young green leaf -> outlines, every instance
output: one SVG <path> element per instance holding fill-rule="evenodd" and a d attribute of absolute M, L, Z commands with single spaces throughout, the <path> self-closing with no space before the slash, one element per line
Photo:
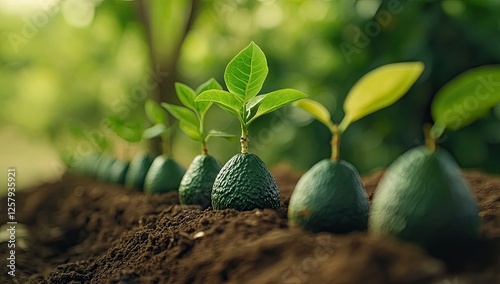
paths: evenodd
<path fill-rule="evenodd" d="M 143 131 L 142 138 L 147 139 L 152 139 L 158 137 L 160 137 L 167 129 L 167 127 L 163 124 L 156 124 L 151 127 Z"/>
<path fill-rule="evenodd" d="M 194 113 L 192 111 L 185 107 L 165 103 L 160 104 L 173 116 L 178 120 L 185 123 L 191 124 L 195 127 L 199 127 L 199 123 L 198 119 Z"/>
<path fill-rule="evenodd" d="M 216 90 L 222 90 L 222 86 L 213 78 L 210 78 L 210 79 L 200 85 L 196 90 L 196 94 L 198 95 L 200 94 L 204 91 L 213 89 Z"/>
<path fill-rule="evenodd" d="M 238 97 L 226 91 L 220 90 L 207 90 L 202 93 L 197 97 L 195 101 L 196 103 L 201 102 L 213 102 L 215 103 L 228 112 L 239 119 L 241 119 L 240 111 L 241 111 L 243 105 L 243 101 Z"/>
<path fill-rule="evenodd" d="M 231 142 L 237 142 L 238 140 L 237 136 L 225 132 L 214 130 L 210 130 L 208 134 L 205 139 L 206 143 L 211 137 L 218 137 L 223 138 Z"/>
<path fill-rule="evenodd" d="M 296 102 L 294 105 L 299 107 L 304 110 L 310 114 L 319 121 L 323 123 L 325 125 L 333 132 L 333 131 L 336 127 L 336 126 L 331 120 L 331 115 L 329 111 L 320 103 L 311 99 L 304 99 Z"/>
<path fill-rule="evenodd" d="M 194 90 L 188 86 L 184 84 L 180 83 L 175 83 L 175 87 L 177 95 L 182 104 L 188 108 L 194 111 L 196 111 L 196 107 L 194 101 L 196 97 L 196 94 Z"/>
<path fill-rule="evenodd" d="M 245 102 L 258 94 L 267 76 L 268 72 L 267 60 L 262 50 L 252 41 L 248 46 L 235 56 L 228 64 L 225 71 L 224 77 L 228 90 L 232 93 L 239 96 Z"/>
<path fill-rule="evenodd" d="M 432 103 L 431 111 L 435 124 L 432 129 L 432 134 L 436 139 L 443 133 L 445 129 L 457 130 L 471 123 L 485 114 L 492 107 L 500 103 L 500 65 L 494 66 L 485 66 L 473 69 L 463 73 L 445 85 L 436 95 Z"/>
<path fill-rule="evenodd" d="M 401 63 L 389 64 L 378 68 L 368 73 L 357 82 L 350 91 L 345 100 L 344 105 L 345 116 L 339 127 L 340 131 L 343 132 L 349 124 L 365 116 L 392 104 L 405 94 L 420 76 L 424 69 L 424 64 L 421 62 L 405 62 Z"/>
<path fill-rule="evenodd" d="M 192 139 L 196 141 L 202 141 L 202 137 L 199 128 L 192 124 L 181 120 L 179 123 L 179 128 L 188 136 Z"/>
<path fill-rule="evenodd" d="M 152 123 L 156 124 L 160 123 L 164 124 L 168 124 L 168 118 L 166 113 L 164 109 L 155 101 L 148 99 L 145 103 L 145 111 L 148 118 Z"/>
<path fill-rule="evenodd" d="M 107 126 L 121 138 L 131 143 L 135 143 L 140 141 L 142 136 L 142 129 L 140 123 L 126 122 L 115 117 L 108 117 L 106 123 L 107 121 Z"/>
<path fill-rule="evenodd" d="M 278 90 L 267 94 L 262 98 L 260 102 L 256 113 L 247 123 L 248 126 L 253 120 L 263 115 L 271 112 L 284 106 L 285 105 L 298 100 L 303 99 L 307 97 L 307 95 L 297 90 L 291 89 L 281 89 L 283 90 Z"/>
<path fill-rule="evenodd" d="M 200 85 L 196 90 L 196 94 L 198 95 L 207 90 L 222 90 L 222 87 L 213 77 Z M 201 102 L 195 102 L 196 108 L 202 120 L 203 120 L 204 117 L 209 108 L 211 107 L 212 103 L 210 102 L 203 101 Z"/>

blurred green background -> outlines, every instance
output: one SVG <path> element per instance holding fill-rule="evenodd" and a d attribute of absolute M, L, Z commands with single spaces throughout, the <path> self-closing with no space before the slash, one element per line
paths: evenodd
<path fill-rule="evenodd" d="M 407 1 L 403 0 L 259 0 L 140 0 L 130 1 L 108 0 L 0 0 L 0 163 L 6 174 L 0 174 L 0 181 L 5 185 L 7 167 L 13 166 L 18 169 L 18 185 L 24 187 L 49 179 L 57 179 L 65 169 L 63 161 L 95 151 L 113 153 L 124 159 L 130 158 L 145 145 L 130 145 L 119 139 L 104 126 L 105 117 L 111 115 L 146 125 L 143 102 L 148 97 L 176 103 L 172 84 L 178 80 L 194 87 L 213 76 L 221 83 L 225 66 L 235 54 L 253 40 L 263 49 L 267 56 L 270 71 L 262 92 L 288 87 L 297 88 L 326 105 L 333 113 L 334 121 L 339 122 L 343 115 L 342 104 L 349 89 L 365 73 L 381 65 L 395 62 L 420 60 L 426 64 L 426 71 L 409 93 L 394 105 L 353 124 L 342 138 L 341 156 L 356 166 L 362 174 L 387 165 L 409 148 L 422 143 L 422 125 L 432 122 L 429 111 L 433 96 L 448 80 L 473 67 L 500 62 L 500 0 Z M 303 172 L 320 159 L 329 157 L 329 131 L 323 126 L 292 106 L 257 120 L 250 129 L 251 151 L 261 156 L 269 166 L 282 161 Z M 486 117 L 459 131 L 447 134 L 441 143 L 453 153 L 462 167 L 500 173 L 500 107 L 496 106 Z M 186 167 L 199 150 L 199 146 L 179 131 L 174 144 L 174 156 Z M 214 106 L 207 116 L 208 126 L 239 134 L 237 121 Z M 224 162 L 238 151 L 238 145 L 214 138 L 209 145 L 212 154 Z"/>

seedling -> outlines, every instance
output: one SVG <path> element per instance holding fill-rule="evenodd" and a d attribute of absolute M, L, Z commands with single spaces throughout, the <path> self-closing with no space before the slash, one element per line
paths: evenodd
<path fill-rule="evenodd" d="M 478 206 L 468 187 L 467 183 L 461 175 L 459 167 L 451 155 L 439 146 L 438 141 L 446 129 L 458 130 L 484 115 L 489 109 L 500 102 L 500 88 L 496 85 L 485 85 L 484 82 L 500 82 L 500 66 L 485 66 L 465 72 L 445 85 L 436 95 L 432 103 L 431 112 L 435 122 L 431 129 L 427 128 L 425 145 L 411 149 L 396 160 L 388 169 L 377 187 L 373 202 L 372 213 L 369 220 L 369 229 L 371 233 L 379 235 L 391 235 L 406 241 L 416 243 L 434 253 L 442 253 L 448 250 L 462 246 L 478 237 L 480 230 L 480 222 Z"/>
<path fill-rule="evenodd" d="M 220 90 L 208 90 L 203 92 L 195 99 L 195 103 L 215 103 L 229 113 L 237 118 L 241 126 L 241 153 L 234 156 L 226 163 L 217 176 L 214 183 L 212 193 L 212 208 L 217 209 L 224 209 L 231 208 L 239 210 L 251 210 L 257 208 L 270 208 L 275 209 L 279 208 L 279 192 L 274 179 L 261 159 L 254 154 L 248 154 L 249 135 L 248 130 L 250 125 L 255 119 L 297 100 L 307 97 L 304 93 L 293 89 L 283 89 L 258 96 L 268 73 L 267 61 L 264 52 L 252 41 L 248 46 L 233 58 L 226 67 L 224 78 L 228 91 Z"/>
<path fill-rule="evenodd" d="M 204 120 L 206 114 L 212 103 L 208 102 L 195 102 L 196 97 L 204 91 L 213 89 L 218 90 L 223 89 L 218 82 L 212 78 L 198 87 L 196 91 L 184 84 L 177 82 L 175 86 L 177 95 L 180 101 L 185 106 L 180 106 L 164 103 L 161 105 L 173 116 L 179 120 L 179 127 L 185 134 L 194 140 L 200 142 L 201 146 L 201 154 L 196 156 L 184 175 L 181 181 L 179 189 L 179 197 L 181 204 L 192 205 L 196 204 L 205 208 L 211 205 L 211 194 L 214 181 L 221 168 L 220 164 L 216 159 L 209 155 L 207 146 L 208 140 L 212 137 L 221 137 L 230 140 L 234 140 L 236 136 L 216 130 L 205 131 Z"/>
<path fill-rule="evenodd" d="M 161 137 L 163 154 L 155 158 L 148 170 L 144 180 L 144 192 L 151 194 L 162 193 L 174 191 L 177 191 L 185 171 L 172 157 L 171 144 L 171 128 L 168 123 L 168 117 L 166 111 L 156 102 L 152 100 L 147 100 L 145 106 L 145 110 L 148 117 L 154 125 L 144 131 L 143 138 L 148 139 L 159 137 Z"/>
<path fill-rule="evenodd" d="M 410 63 L 399 63 L 386 65 L 369 72 L 357 82 L 348 94 L 344 103 L 345 116 L 339 126 L 331 121 L 331 116 L 328 110 L 318 102 L 308 99 L 298 101 L 296 105 L 309 113 L 318 120 L 328 127 L 332 134 L 331 147 L 332 145 L 331 158 L 320 161 L 304 174 L 298 182 L 290 200 L 288 215 L 290 225 L 297 226 L 314 232 L 325 231 L 336 233 L 347 233 L 353 231 L 361 231 L 367 228 L 369 206 L 359 173 L 350 163 L 340 159 L 339 148 L 341 135 L 351 123 L 365 116 L 392 104 L 405 94 L 418 78 L 424 69 L 424 65 L 418 61 Z"/>
<path fill-rule="evenodd" d="M 118 160 L 111 168 L 110 172 L 111 180 L 124 185 L 128 188 L 134 189 L 142 191 L 144 184 L 144 180 L 148 170 L 155 157 L 145 152 L 142 152 L 135 155 L 135 156 L 131 162 Z M 113 116 L 108 118 L 107 123 L 108 127 L 119 137 L 129 143 L 140 143 L 143 139 L 144 128 L 142 124 L 134 121 L 125 121 Z M 151 130 L 145 130 L 149 132 Z"/>

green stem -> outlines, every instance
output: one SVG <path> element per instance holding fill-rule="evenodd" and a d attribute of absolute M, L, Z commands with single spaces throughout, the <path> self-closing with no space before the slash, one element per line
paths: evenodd
<path fill-rule="evenodd" d="M 171 138 L 171 130 L 168 130 L 161 135 L 162 145 L 162 154 L 168 157 L 171 157 L 172 153 Z"/>
<path fill-rule="evenodd" d="M 203 117 L 202 117 L 197 113 L 196 112 L 199 121 L 200 127 L 199 125 L 199 130 L 201 138 L 202 145 L 201 150 L 202 148 L 202 154 L 204 155 L 208 155 L 207 141 L 204 130 Z"/>
<path fill-rule="evenodd" d="M 248 128 L 243 123 L 241 128 L 242 130 L 241 139 L 240 137 L 241 149 L 241 154 L 247 154 L 248 152 L 248 145 L 249 141 L 248 132 Z"/>
<path fill-rule="evenodd" d="M 203 140 L 202 145 L 202 154 L 204 155 L 208 155 L 207 143 Z"/>
<path fill-rule="evenodd" d="M 332 134 L 331 147 L 331 160 L 334 161 L 338 161 L 340 157 L 340 138 L 341 134 L 337 125 L 334 125 L 336 126 L 331 129 L 330 130 Z"/>
<path fill-rule="evenodd" d="M 432 128 L 430 124 L 425 124 L 427 125 L 424 125 L 425 146 L 430 150 L 433 152 L 437 149 L 437 143 L 435 137 L 434 139 L 431 132 Z"/>

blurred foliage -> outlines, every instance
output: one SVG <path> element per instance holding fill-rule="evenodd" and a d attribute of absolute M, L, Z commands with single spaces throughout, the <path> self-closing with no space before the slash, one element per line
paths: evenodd
<path fill-rule="evenodd" d="M 362 75 L 382 65 L 402 61 L 422 61 L 427 65 L 423 75 L 409 93 L 394 105 L 354 123 L 342 138 L 341 158 L 351 162 L 363 173 L 375 168 L 386 166 L 406 150 L 423 142 L 422 125 L 431 122 L 430 104 L 434 95 L 445 83 L 464 71 L 477 66 L 500 63 L 500 2 L 495 0 L 412 0 L 258 0 L 169 0 L 105 1 L 91 0 L 43 1 L 39 0 L 1 0 L 0 5 L 0 123 L 14 125 L 33 135 L 49 136 L 62 153 L 83 152 L 92 150 L 113 151 L 103 140 L 115 145 L 123 145 L 105 126 L 106 117 L 113 116 L 145 124 L 143 105 L 147 96 L 154 97 L 152 85 L 166 78 L 180 81 L 189 85 L 198 85 L 211 76 L 223 83 L 224 67 L 234 55 L 251 41 L 255 41 L 266 53 L 270 70 L 262 92 L 288 87 L 299 89 L 325 105 L 333 114 L 333 120 L 339 122 L 343 115 L 342 105 L 347 92 Z M 289 107 L 255 121 L 250 130 L 250 147 L 269 164 L 284 161 L 304 170 L 330 154 L 329 131 L 298 109 Z M 460 165 L 500 173 L 500 107 L 496 106 L 487 117 L 457 132 L 447 132 L 442 142 L 456 157 Z M 214 106 L 207 115 L 207 127 L 239 134 L 238 122 Z M 173 152 L 183 165 L 189 163 L 199 150 L 197 143 L 178 132 Z M 211 153 L 224 162 L 238 151 L 238 145 L 219 140 L 210 141 Z M 167 75 L 158 73 L 157 66 L 173 66 L 174 70 Z M 192 3 L 197 6 L 191 27 L 187 23 Z M 163 90 L 165 97 L 175 100 L 175 93 Z M 147 19 L 141 16 L 140 3 L 146 8 Z"/>

